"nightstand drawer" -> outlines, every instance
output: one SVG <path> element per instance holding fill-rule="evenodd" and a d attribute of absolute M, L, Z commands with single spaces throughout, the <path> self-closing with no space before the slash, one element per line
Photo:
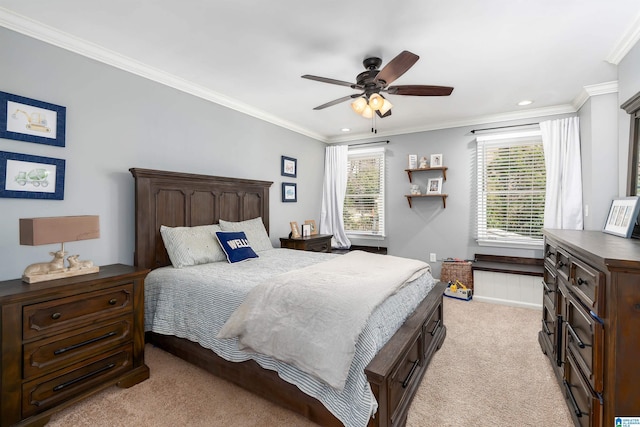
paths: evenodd
<path fill-rule="evenodd" d="M 132 339 L 133 321 L 133 316 L 129 315 L 116 320 L 112 320 L 61 335 L 25 344 L 23 350 L 23 378 L 27 379 L 43 375 L 96 354 L 102 353 L 106 350 L 123 344 Z"/>
<path fill-rule="evenodd" d="M 113 317 L 133 312 L 133 284 L 129 283 L 102 291 L 91 292 L 26 306 L 23 309 L 23 338 L 26 340 L 69 328 L 82 326 L 91 322 L 98 321 L 106 317 Z"/>
<path fill-rule="evenodd" d="M 47 377 L 25 383 L 22 388 L 22 416 L 27 417 L 43 411 L 118 376 L 131 369 L 133 346 L 129 345 L 98 356 L 81 364 L 72 365 L 57 375 L 53 374 Z"/>

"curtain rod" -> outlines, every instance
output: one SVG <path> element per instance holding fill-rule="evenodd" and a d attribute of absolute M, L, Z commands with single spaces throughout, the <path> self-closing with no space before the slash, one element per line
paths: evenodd
<path fill-rule="evenodd" d="M 387 143 L 387 144 L 391 141 L 387 140 L 384 140 L 380 141 L 375 141 L 362 143 L 352 144 L 346 144 L 351 147 L 354 146 L 358 146 L 365 145 L 383 143 Z"/>
<path fill-rule="evenodd" d="M 529 123 L 525 124 L 515 125 L 506 126 L 489 128 L 481 129 L 475 129 L 470 131 L 470 133 L 474 134 L 477 132 L 493 130 L 496 130 L 509 128 L 522 127 L 535 125 L 539 125 L 539 122 L 535 122 L 533 123 Z"/>

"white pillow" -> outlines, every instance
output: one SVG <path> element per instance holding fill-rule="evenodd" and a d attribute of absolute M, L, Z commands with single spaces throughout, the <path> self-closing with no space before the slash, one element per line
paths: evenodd
<path fill-rule="evenodd" d="M 261 217 L 239 222 L 231 222 L 220 219 L 219 224 L 223 231 L 240 231 L 244 232 L 250 245 L 254 251 L 261 251 L 273 249 L 273 246 L 267 233 Z"/>
<path fill-rule="evenodd" d="M 160 232 L 172 264 L 175 268 L 221 261 L 226 261 L 226 256 L 215 236 L 216 231 L 222 231 L 219 225 L 209 225 L 189 227 L 169 227 L 162 225 L 160 228 Z"/>

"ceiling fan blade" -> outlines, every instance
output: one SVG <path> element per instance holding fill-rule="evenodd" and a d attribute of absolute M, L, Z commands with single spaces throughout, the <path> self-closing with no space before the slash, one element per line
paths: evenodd
<path fill-rule="evenodd" d="M 307 79 L 313 80 L 321 82 L 344 86 L 355 88 L 358 86 L 354 83 L 328 78 L 311 75 L 303 75 L 300 77 Z"/>
<path fill-rule="evenodd" d="M 387 85 L 394 81 L 401 76 L 415 64 L 418 60 L 420 56 L 408 51 L 403 51 L 389 62 L 377 75 L 374 80 L 376 82 L 380 80 L 384 81 Z"/>
<path fill-rule="evenodd" d="M 388 87 L 386 90 L 387 93 L 395 95 L 422 96 L 449 96 L 452 92 L 454 88 L 445 86 L 416 85 L 415 85 L 400 85 Z"/>
<path fill-rule="evenodd" d="M 319 110 L 338 104 L 346 101 L 350 99 L 356 98 L 362 96 L 362 94 L 351 94 L 353 95 L 346 96 L 326 103 L 321 105 L 314 108 L 314 110 Z"/>

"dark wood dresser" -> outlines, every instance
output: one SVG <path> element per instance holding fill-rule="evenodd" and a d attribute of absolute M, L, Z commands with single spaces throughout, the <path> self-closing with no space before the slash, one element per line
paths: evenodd
<path fill-rule="evenodd" d="M 615 417 L 640 417 L 640 370 L 637 363 L 640 351 L 640 240 L 626 239 L 596 231 L 545 230 L 542 329 L 539 334 L 539 341 L 544 353 L 549 357 L 573 417 L 576 426 L 615 426 Z"/>
<path fill-rule="evenodd" d="M 331 241 L 332 235 L 317 234 L 306 237 L 294 238 L 280 238 L 281 246 L 283 248 L 319 252 L 331 252 Z"/>
<path fill-rule="evenodd" d="M 26 285 L 20 279 L 0 282 L 0 313 L 1 317 L 0 342 L 0 378 L 2 398 L 0 402 L 0 426 L 21 425 L 43 425 L 48 421 L 52 413 L 104 388 L 116 384 L 121 387 L 129 387 L 148 378 L 149 370 L 144 361 L 144 279 L 149 270 L 118 264 L 101 267 L 98 273 Z"/>

